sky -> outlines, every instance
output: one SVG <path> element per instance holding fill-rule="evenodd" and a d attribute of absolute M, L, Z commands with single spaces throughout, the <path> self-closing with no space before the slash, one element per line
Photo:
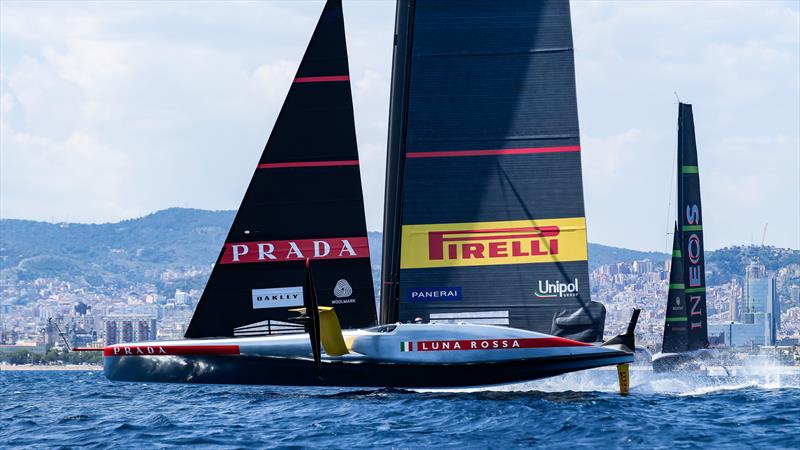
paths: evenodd
<path fill-rule="evenodd" d="M 234 210 L 239 204 L 323 6 L 322 1 L 212 2 L 18 2 L 0 1 L 0 217 L 71 222 L 106 222 L 138 217 L 172 206 Z M 643 250 L 667 251 L 674 215 L 677 96 L 694 106 L 707 249 L 760 242 L 767 223 L 765 244 L 800 249 L 800 1 L 679 2 L 579 1 L 571 2 L 588 234 L 591 242 Z M 394 1 L 343 1 L 368 230 L 381 230 L 394 10 Z"/>

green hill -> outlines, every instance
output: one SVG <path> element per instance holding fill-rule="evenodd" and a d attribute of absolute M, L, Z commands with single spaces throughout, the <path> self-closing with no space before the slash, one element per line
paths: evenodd
<path fill-rule="evenodd" d="M 22 220 L 0 220 L 0 275 L 7 281 L 54 277 L 82 285 L 109 285 L 124 286 L 142 282 L 159 283 L 161 274 L 166 270 L 183 271 L 194 268 L 207 270 L 215 260 L 234 216 L 234 211 L 213 211 L 178 208 L 170 208 L 140 218 L 105 224 L 59 224 Z M 771 271 L 790 264 L 800 264 L 800 251 L 753 246 L 724 248 L 707 254 L 709 284 L 725 282 L 733 278 L 741 278 L 745 264 L 753 257 L 758 257 Z M 590 269 L 606 264 L 646 259 L 661 263 L 668 257 L 665 253 L 646 252 L 589 243 Z M 378 279 L 381 249 L 381 232 L 369 232 L 369 239 L 376 284 Z M 203 288 L 206 276 L 198 276 L 185 282 L 188 287 Z"/>

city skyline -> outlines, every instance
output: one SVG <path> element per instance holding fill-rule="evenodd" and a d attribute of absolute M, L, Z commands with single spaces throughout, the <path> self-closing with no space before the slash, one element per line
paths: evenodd
<path fill-rule="evenodd" d="M 229 210 L 237 208 L 323 2 L 280 2 L 184 8 L 177 4 L 120 5 L 4 2 L 0 16 L 0 95 L 2 110 L 0 138 L 0 217 L 62 222 L 116 222 L 174 206 Z M 642 250 L 667 251 L 674 207 L 675 90 L 683 101 L 695 104 L 707 249 L 760 242 L 764 226 L 769 223 L 765 244 L 800 249 L 800 68 L 797 3 L 780 1 L 741 3 L 628 3 L 574 2 L 572 6 L 588 232 L 590 242 Z M 381 230 L 384 167 L 394 5 L 390 2 L 344 2 L 368 229 Z"/>

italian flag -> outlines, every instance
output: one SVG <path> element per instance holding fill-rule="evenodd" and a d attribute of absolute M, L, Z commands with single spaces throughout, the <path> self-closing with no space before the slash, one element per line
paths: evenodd
<path fill-rule="evenodd" d="M 413 351 L 413 342 L 411 341 L 404 341 L 402 342 L 401 343 L 401 352 L 409 352 Z"/>

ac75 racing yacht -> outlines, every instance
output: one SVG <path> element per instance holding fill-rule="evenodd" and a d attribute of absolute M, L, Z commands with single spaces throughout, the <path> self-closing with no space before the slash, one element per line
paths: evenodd
<path fill-rule="evenodd" d="M 635 312 L 626 333 L 602 343 L 606 309 L 590 297 L 570 14 L 568 1 L 399 1 L 396 22 L 386 188 L 380 322 L 375 307 L 341 1 L 328 0 L 183 340 L 111 344 L 104 349 L 104 374 L 114 381 L 265 384 L 331 386 L 454 387 L 519 382 L 602 366 L 618 365 L 625 381 L 627 364 L 633 360 Z"/>

